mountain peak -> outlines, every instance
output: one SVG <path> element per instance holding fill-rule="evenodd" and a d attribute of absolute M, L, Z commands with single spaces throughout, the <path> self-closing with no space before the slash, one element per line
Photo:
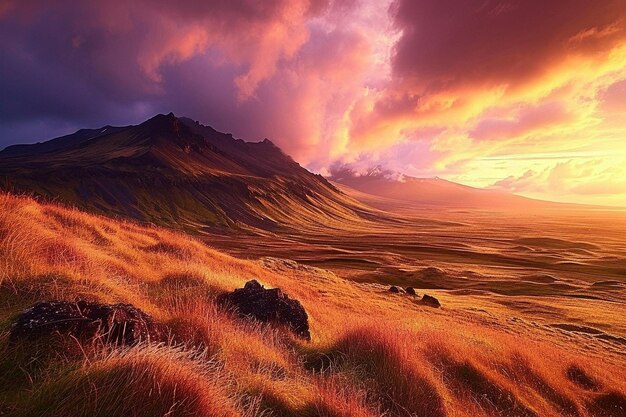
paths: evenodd
<path fill-rule="evenodd" d="M 171 112 L 166 114 L 162 113 L 157 114 L 141 123 L 138 125 L 159 123 L 170 122 L 170 123 L 178 120 L 178 118 L 173 114 L 175 113 Z"/>
<path fill-rule="evenodd" d="M 310 175 L 268 138 L 258 142 L 248 142 L 234 138 L 232 134 L 224 133 L 186 117 L 177 117 L 174 112 L 157 114 L 140 124 L 122 127 L 107 126 L 97 129 L 83 129 L 65 137 L 54 139 L 44 143 L 14 147 L 0 153 L 0 160 L 10 158 L 30 157 L 29 161 L 15 160 L 15 164 L 23 164 L 28 161 L 28 166 L 47 166 L 52 155 L 59 160 L 61 165 L 74 166 L 100 166 L 120 158 L 137 169 L 143 164 L 148 171 L 153 164 L 161 169 L 169 169 L 170 174 L 175 176 L 183 173 L 197 175 L 215 175 L 215 173 L 229 173 L 233 175 L 251 175 L 265 178 L 289 173 L 296 176 Z"/>
<path fill-rule="evenodd" d="M 260 143 L 268 146 L 272 148 L 279 149 L 280 149 L 274 142 L 267 138 L 264 138 L 264 140 L 260 142 Z"/>
<path fill-rule="evenodd" d="M 181 124 L 181 121 L 171 112 L 167 114 L 158 114 L 154 116 L 146 121 L 140 124 L 139 126 L 154 126 L 159 128 L 168 127 L 175 127 Z"/>
<path fill-rule="evenodd" d="M 349 165 L 340 165 L 331 168 L 331 174 L 330 179 L 334 181 L 339 181 L 339 182 L 357 178 L 361 180 L 378 180 L 403 182 L 410 177 L 407 176 L 399 172 L 386 168 L 380 164 L 361 170 Z"/>
<path fill-rule="evenodd" d="M 154 116 L 150 119 L 148 120 L 159 119 L 177 119 L 173 112 L 170 112 L 166 114 L 162 113 L 160 113 Z"/>
<path fill-rule="evenodd" d="M 185 118 L 177 118 L 173 113 L 156 115 L 139 125 L 83 131 L 36 145 L 25 145 L 23 149 L 0 153 L 0 175 L 12 188 L 21 192 L 34 192 L 45 197 L 56 198 L 63 195 L 63 201 L 104 214 L 125 216 L 140 220 L 169 225 L 200 225 L 204 228 L 217 229 L 245 228 L 251 230 L 271 230 L 307 222 L 324 224 L 339 217 L 347 219 L 359 218 L 362 212 L 360 205 L 340 193 L 323 179 L 302 168 L 268 139 L 258 142 L 245 142 Z"/>

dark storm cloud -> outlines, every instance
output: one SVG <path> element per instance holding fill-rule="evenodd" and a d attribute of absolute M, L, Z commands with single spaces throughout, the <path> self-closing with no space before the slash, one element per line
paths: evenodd
<path fill-rule="evenodd" d="M 531 80 L 561 61 L 565 56 L 575 54 L 604 54 L 626 36 L 626 2 L 619 0 L 590 1 L 586 0 L 468 0 L 464 1 L 448 0 L 397 0 L 392 7 L 395 23 L 402 32 L 402 37 L 395 47 L 393 59 L 394 74 L 399 78 L 408 79 L 409 85 L 428 91 L 435 91 L 462 84 L 480 84 L 499 83 L 516 84 Z"/>
<path fill-rule="evenodd" d="M 3 3 L 0 11 L 0 147 L 16 141 L 31 141 L 46 138 L 46 126 L 50 127 L 50 136 L 65 128 L 93 126 L 109 123 L 123 124 L 140 121 L 158 111 L 188 111 L 202 116 L 202 120 L 224 119 L 223 108 L 237 109 L 237 103 L 249 101 L 261 83 L 273 76 L 282 61 L 293 58 L 308 40 L 307 19 L 325 12 L 329 7 L 327 0 L 209 1 L 127 1 L 116 0 L 104 2 L 62 0 L 53 2 L 24 0 Z M 192 74 L 196 78 L 187 81 L 186 96 L 176 89 L 180 78 Z M 186 100 L 202 105 L 203 109 L 189 107 Z M 225 127 L 234 127 L 231 120 L 224 123 Z"/>

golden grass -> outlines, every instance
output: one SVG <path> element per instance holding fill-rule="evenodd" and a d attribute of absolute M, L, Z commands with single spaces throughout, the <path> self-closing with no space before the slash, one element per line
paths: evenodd
<path fill-rule="evenodd" d="M 225 255 L 182 233 L 89 215 L 74 209 L 4 194 L 0 200 L 0 415 L 37 416 L 306 416 L 335 417 L 408 416 L 619 416 L 626 401 L 625 367 L 623 357 L 593 341 L 525 323 L 509 323 L 506 318 L 489 320 L 456 307 L 462 302 L 443 292 L 434 292 L 443 301 L 444 309 L 437 310 L 415 304 L 409 296 L 392 296 L 379 287 L 350 283 L 329 272 L 275 259 L 244 261 Z M 96 344 L 87 346 L 68 339 L 65 346 L 28 342 L 8 346 L 7 335 L 12 317 L 37 300 L 80 299 L 132 303 L 172 328 L 171 342 L 166 345 L 142 345 L 118 351 Z M 218 293 L 236 288 L 253 277 L 270 287 L 281 287 L 291 296 L 300 300 L 309 314 L 313 341 L 307 344 L 268 326 L 240 321 L 216 309 L 213 300 Z M 465 298 L 467 304 L 480 300 Z"/>
<path fill-rule="evenodd" d="M 140 346 L 128 351 L 112 352 L 101 358 L 95 358 L 41 386 L 20 411 L 25 416 L 69 416 L 73 415 L 96 416 L 194 416 L 203 415 L 221 417 L 232 417 L 242 415 L 237 406 L 238 399 L 228 392 L 229 383 L 215 363 L 203 357 L 191 357 L 188 353 L 164 347 L 146 347 Z M 255 415 L 255 407 L 250 403 L 249 415 Z"/>

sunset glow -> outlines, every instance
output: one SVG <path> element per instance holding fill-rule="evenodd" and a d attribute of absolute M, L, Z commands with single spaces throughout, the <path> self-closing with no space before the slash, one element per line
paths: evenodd
<path fill-rule="evenodd" d="M 347 164 L 361 170 L 377 165 L 415 177 L 440 177 L 471 186 L 499 189 L 546 200 L 626 206 L 626 3 L 622 0 L 572 0 L 565 8 L 562 1 L 430 0 L 369 1 L 365 0 L 316 0 L 136 2 L 24 1 L 1 0 L 0 5 L 0 91 L 4 99 L 0 107 L 0 147 L 19 142 L 34 142 L 89 126 L 134 124 L 158 112 L 182 114 L 250 141 L 268 137 L 308 169 L 329 175 L 336 166 Z"/>
<path fill-rule="evenodd" d="M 0 0 L 0 416 L 101 417 L 626 417 L 626 59 L 626 0 Z"/>

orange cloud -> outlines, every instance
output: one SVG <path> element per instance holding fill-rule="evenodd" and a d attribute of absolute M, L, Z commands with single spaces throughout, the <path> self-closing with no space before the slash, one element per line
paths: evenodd
<path fill-rule="evenodd" d="M 480 1 L 459 2 L 427 0 L 412 1 L 397 0 L 392 8 L 396 26 L 402 33 L 393 51 L 393 75 L 388 84 L 364 97 L 352 108 L 350 131 L 350 148 L 362 154 L 385 155 L 378 150 L 413 141 L 423 150 L 425 144 L 431 159 L 423 160 L 419 172 L 430 172 L 473 185 L 486 186 L 503 179 L 517 184 L 534 182 L 547 199 L 557 188 L 546 186 L 547 177 L 529 174 L 528 165 L 536 165 L 539 173 L 549 168 L 536 161 L 526 161 L 526 167 L 519 160 L 510 164 L 509 172 L 491 165 L 489 156 L 534 154 L 538 151 L 571 154 L 584 150 L 624 154 L 626 145 L 606 138 L 626 134 L 619 81 L 626 78 L 626 2 L 608 1 L 601 4 L 577 0 L 564 5 L 557 1 L 510 1 L 502 8 L 502 2 Z M 621 181 L 602 181 L 606 184 L 617 184 Z"/>

